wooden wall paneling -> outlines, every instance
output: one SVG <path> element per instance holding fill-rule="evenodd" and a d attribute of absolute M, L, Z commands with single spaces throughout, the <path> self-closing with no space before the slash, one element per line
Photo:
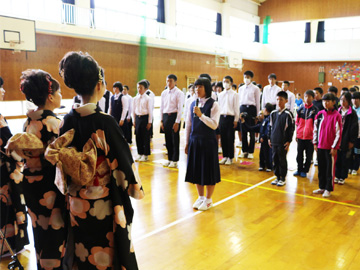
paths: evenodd
<path fill-rule="evenodd" d="M 271 16 L 272 22 L 278 22 L 302 20 L 321 19 L 338 17 L 359 16 L 360 12 L 360 1 L 356 0 L 341 0 L 343 1 L 335 0 L 289 0 L 285 1 L 281 0 L 268 0 L 261 4 L 258 12 L 262 24 L 265 16 Z"/>

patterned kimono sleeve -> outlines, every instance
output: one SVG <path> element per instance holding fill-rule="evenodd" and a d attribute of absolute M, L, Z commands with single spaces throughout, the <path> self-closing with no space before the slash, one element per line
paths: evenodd
<path fill-rule="evenodd" d="M 106 141 L 107 145 L 107 149 L 105 152 L 106 157 L 111 170 L 111 178 L 113 178 L 118 187 L 121 187 L 123 191 L 126 191 L 128 195 L 136 199 L 141 199 L 144 197 L 144 193 L 138 171 L 134 163 L 130 150 L 129 146 L 126 141 L 123 135 L 119 126 L 114 119 L 110 119 L 109 123 L 105 131 Z M 100 135 L 99 129 L 96 134 Z"/>

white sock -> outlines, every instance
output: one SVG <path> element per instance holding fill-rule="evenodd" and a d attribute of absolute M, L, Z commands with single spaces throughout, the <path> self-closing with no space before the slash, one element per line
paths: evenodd
<path fill-rule="evenodd" d="M 199 196 L 199 199 L 204 200 L 207 198 L 204 196 Z"/>
<path fill-rule="evenodd" d="M 211 199 L 206 199 L 206 203 L 212 203 L 212 199 L 210 198 Z"/>

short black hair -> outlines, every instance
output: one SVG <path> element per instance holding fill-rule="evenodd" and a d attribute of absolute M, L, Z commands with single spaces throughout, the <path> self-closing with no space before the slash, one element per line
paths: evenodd
<path fill-rule="evenodd" d="M 349 88 L 345 87 L 344 88 L 343 86 L 342 91 L 349 91 Z"/>
<path fill-rule="evenodd" d="M 326 93 L 322 98 L 322 100 L 327 100 L 336 101 L 335 95 L 331 93 Z"/>
<path fill-rule="evenodd" d="M 223 84 L 223 83 L 219 81 L 219 82 L 216 83 L 216 88 L 219 87 L 221 87 L 223 92 L 224 89 Z"/>
<path fill-rule="evenodd" d="M 286 99 L 288 99 L 288 94 L 284 91 L 280 91 L 277 93 L 277 97 L 282 97 Z"/>
<path fill-rule="evenodd" d="M 305 95 L 312 96 L 314 99 L 315 95 L 313 90 L 307 90 L 305 93 Z"/>
<path fill-rule="evenodd" d="M 210 83 L 211 81 L 211 76 L 209 74 L 205 73 L 202 74 L 201 75 L 200 73 L 199 78 L 205 78 L 209 79 Z"/>
<path fill-rule="evenodd" d="M 126 88 L 129 92 L 129 86 L 127 85 L 123 85 L 123 88 Z"/>
<path fill-rule="evenodd" d="M 235 88 L 236 90 L 237 86 L 236 84 L 232 84 L 232 88 Z"/>
<path fill-rule="evenodd" d="M 283 81 L 283 83 L 288 85 L 289 86 L 290 86 L 290 82 L 288 81 Z"/>
<path fill-rule="evenodd" d="M 176 83 L 177 79 L 177 76 L 173 74 L 169 74 L 167 77 L 169 79 L 173 79 Z"/>
<path fill-rule="evenodd" d="M 254 77 L 254 73 L 250 70 L 248 70 L 244 72 L 244 76 L 250 76 L 252 79 Z"/>
<path fill-rule="evenodd" d="M 148 88 L 148 84 L 147 80 L 143 79 L 144 80 L 141 80 L 136 84 L 144 86 L 145 90 L 146 89 Z"/>
<path fill-rule="evenodd" d="M 230 76 L 228 75 L 223 78 L 225 79 L 229 79 L 232 85 L 233 81 L 233 78 Z"/>
<path fill-rule="evenodd" d="M 267 112 L 271 113 L 275 108 L 273 107 L 275 106 L 270 103 L 266 103 L 265 108 L 267 111 Z"/>
<path fill-rule="evenodd" d="M 351 102 L 352 97 L 351 93 L 347 91 L 346 92 L 342 94 L 340 98 L 344 96 L 344 97 L 348 103 L 350 107 L 351 105 L 352 107 L 352 100 Z"/>
<path fill-rule="evenodd" d="M 360 92 L 354 92 L 352 95 L 352 99 L 360 99 Z"/>
<path fill-rule="evenodd" d="M 349 90 L 349 92 L 353 93 L 356 92 L 356 88 L 355 87 L 351 87 Z"/>
<path fill-rule="evenodd" d="M 99 66 L 97 62 L 92 56 L 87 53 L 70 51 L 63 57 L 59 64 L 59 73 L 64 80 L 64 83 L 70 88 L 74 89 L 78 95 L 93 95 L 95 87 L 101 80 L 103 84 L 105 80 L 104 75 L 104 70 Z"/>
<path fill-rule="evenodd" d="M 277 78 L 275 73 L 272 73 L 268 75 L 268 79 L 273 78 L 276 80 Z"/>
<path fill-rule="evenodd" d="M 57 80 L 53 79 L 49 73 L 39 69 L 35 70 L 36 69 L 29 69 L 22 72 L 20 79 L 21 80 L 20 85 L 20 90 L 24 93 L 27 100 L 33 102 L 37 106 L 44 106 L 46 102 L 47 98 L 49 94 L 53 94 L 60 89 L 59 84 Z"/>
<path fill-rule="evenodd" d="M 4 83 L 4 81 L 2 77 L 0 77 L 0 87 L 2 87 Z"/>
<path fill-rule="evenodd" d="M 357 89 L 357 91 L 359 91 L 359 87 L 356 85 L 353 87 Z"/>
<path fill-rule="evenodd" d="M 143 79 L 146 81 L 147 85 L 146 89 L 147 88 L 151 87 L 150 86 L 150 83 L 147 79 Z"/>
<path fill-rule="evenodd" d="M 123 86 L 121 82 L 118 81 L 113 84 L 113 88 L 118 88 L 121 93 L 123 90 Z"/>
<path fill-rule="evenodd" d="M 216 86 L 216 82 L 212 82 L 211 85 L 212 87 Z"/>
<path fill-rule="evenodd" d="M 192 82 L 190 85 L 189 83 L 188 89 L 194 88 L 194 84 Z"/>
<path fill-rule="evenodd" d="M 322 96 L 323 93 L 323 89 L 320 87 L 316 87 L 315 86 L 314 91 L 318 91 Z"/>
<path fill-rule="evenodd" d="M 211 83 L 210 82 L 208 78 L 206 77 L 201 77 L 199 78 L 195 81 L 194 86 L 196 86 L 200 85 L 204 86 L 205 90 L 205 92 L 206 98 L 207 98 L 211 97 L 212 91 Z"/>
<path fill-rule="evenodd" d="M 328 90 L 330 92 L 337 94 L 338 93 L 338 89 L 334 86 L 330 86 Z"/>

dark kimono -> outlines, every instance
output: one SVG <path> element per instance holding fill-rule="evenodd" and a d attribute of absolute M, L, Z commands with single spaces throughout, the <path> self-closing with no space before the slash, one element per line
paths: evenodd
<path fill-rule="evenodd" d="M 47 110 L 29 111 L 28 118 L 24 125 L 24 131 L 34 135 L 32 141 L 29 142 L 29 146 L 39 143 L 43 145 L 43 149 L 40 150 L 24 151 L 27 156 L 25 157 L 24 178 L 21 183 L 23 187 L 26 204 L 32 223 L 37 260 L 38 269 L 63 269 L 62 262 L 65 252 L 65 248 L 66 230 L 63 215 L 65 211 L 65 196 L 62 195 L 54 184 L 55 174 L 55 167 L 44 158 L 44 151 L 48 144 L 58 137 L 59 125 L 61 121 L 52 111 Z"/>
<path fill-rule="evenodd" d="M 113 117 L 102 112 L 96 104 L 90 103 L 82 106 L 75 104 L 69 114 L 65 116 L 60 129 L 61 136 L 49 148 L 61 148 L 61 145 L 70 147 L 66 149 L 60 149 L 58 154 L 54 153 L 51 149 L 47 151 L 46 156 L 54 165 L 54 156 L 58 158 L 57 169 L 60 174 L 63 170 L 66 188 L 57 182 L 60 189 L 69 194 L 70 216 L 75 248 L 74 267 L 85 270 L 98 269 L 138 269 L 134 250 L 131 239 L 131 228 L 133 216 L 133 210 L 129 195 L 139 200 L 145 195 L 133 161 L 129 147 L 117 122 Z M 65 151 L 75 151 L 79 154 L 71 154 Z M 61 177 L 57 174 L 56 178 Z"/>
<path fill-rule="evenodd" d="M 12 136 L 10 130 L 4 117 L 0 113 L 0 145 L 1 149 L 0 158 L 0 168 L 1 172 L 0 179 L 0 228 L 14 252 L 20 251 L 25 245 L 29 244 L 27 229 L 27 221 L 24 197 L 21 191 L 14 186 L 12 179 L 18 181 L 22 180 L 22 175 L 20 172 L 20 166 L 22 165 L 11 158 L 5 155 L 5 150 L 4 148 L 8 141 Z M 1 238 L 0 243 L 0 256 L 8 252 L 8 248 Z"/>

